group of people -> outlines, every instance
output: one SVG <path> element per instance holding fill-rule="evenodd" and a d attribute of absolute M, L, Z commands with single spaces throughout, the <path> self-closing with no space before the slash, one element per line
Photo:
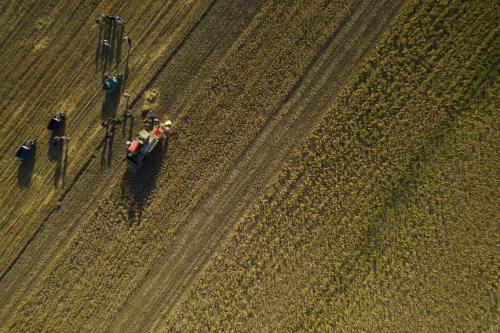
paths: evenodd
<path fill-rule="evenodd" d="M 69 141 L 69 137 L 62 135 L 64 136 L 54 136 L 52 140 L 52 144 L 55 145 L 60 145 L 58 144 L 63 143 Z"/>
<path fill-rule="evenodd" d="M 96 22 L 102 32 L 101 39 L 99 44 L 101 55 L 107 58 L 112 57 L 113 50 L 112 49 L 113 40 L 117 37 L 118 31 L 120 37 L 123 36 L 123 32 L 125 27 L 125 21 L 122 17 L 106 14 L 100 16 L 96 18 Z M 129 36 L 124 36 L 123 41 L 127 42 L 130 51 L 131 44 L 131 40 Z M 111 59 L 108 59 L 109 62 Z"/>
<path fill-rule="evenodd" d="M 127 109 L 122 115 L 122 119 L 114 118 L 110 117 L 109 119 L 101 121 L 101 125 L 108 133 L 108 130 L 114 131 L 115 126 L 120 124 L 125 121 L 129 118 L 134 118 L 133 114 Z M 156 115 L 151 115 L 143 120 L 145 130 L 150 131 L 155 127 L 158 127 L 160 124 L 160 120 Z"/>
<path fill-rule="evenodd" d="M 121 116 L 121 120 L 120 118 L 116 118 L 110 117 L 107 119 L 101 121 L 101 126 L 105 129 L 106 133 L 106 137 L 110 137 L 110 133 L 114 132 L 115 128 L 115 126 L 120 124 L 124 122 L 126 122 L 126 120 L 130 118 L 130 119 L 134 118 L 133 114 L 132 113 L 128 108 L 130 95 L 126 92 L 125 93 L 124 91 L 123 96 L 127 99 L 126 108 L 122 115 Z"/>
<path fill-rule="evenodd" d="M 125 22 L 123 18 L 119 16 L 115 16 L 107 14 L 103 15 L 102 15 L 96 18 L 96 22 L 99 26 L 103 26 L 105 24 L 115 24 L 115 23 L 119 25 L 123 28 L 125 26 Z"/>
<path fill-rule="evenodd" d="M 158 127 L 159 127 L 160 123 L 160 120 L 154 114 L 143 120 L 144 124 L 144 127 L 146 131 L 151 131 L 153 128 Z"/>
<path fill-rule="evenodd" d="M 96 17 L 96 22 L 100 29 L 104 29 L 103 38 L 100 43 L 101 47 L 105 50 L 111 51 L 111 45 L 109 40 L 112 36 L 113 32 L 112 28 L 121 29 L 122 34 L 125 26 L 125 21 L 122 17 L 106 14 Z M 59 145 L 62 147 L 64 143 L 68 142 L 71 139 L 63 133 L 60 129 L 64 124 L 67 116 L 62 112 L 60 112 L 53 116 L 50 120 L 47 128 L 52 131 L 51 143 L 56 146 Z M 22 154 L 19 152 L 34 152 L 36 139 L 30 139 L 22 144 L 16 155 L 20 160 L 24 160 L 26 154 Z M 122 121 L 118 119 L 111 118 L 106 121 L 104 121 L 100 124 L 107 129 L 110 127 L 114 128 L 115 125 L 121 123 Z M 132 113 L 127 109 L 123 115 L 124 119 L 131 118 L 133 117 Z M 129 36 L 125 36 L 122 40 L 126 41 L 130 49 L 132 41 Z M 128 99 L 130 96 L 126 93 L 123 95 Z"/>

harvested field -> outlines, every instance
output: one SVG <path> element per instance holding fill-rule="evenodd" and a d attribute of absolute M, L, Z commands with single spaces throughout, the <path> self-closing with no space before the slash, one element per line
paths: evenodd
<path fill-rule="evenodd" d="M 498 74 L 498 8 L 495 2 L 436 4 L 414 1 L 405 6 L 393 27 L 363 68 L 339 97 L 293 159 L 285 167 L 258 206 L 231 231 L 192 288 L 158 326 L 167 331 L 195 331 L 209 328 L 215 331 L 288 331 L 403 332 L 495 331 L 498 326 L 498 272 L 499 161 Z"/>
<path fill-rule="evenodd" d="M 35 166 L 18 167 L 19 162 L 11 158 L 2 159 L 0 206 L 2 212 L 0 237 L 5 245 L 0 250 L 0 270 L 2 274 L 54 208 L 55 204 L 73 184 L 78 173 L 88 160 L 102 151 L 104 132 L 99 125 L 106 108 L 103 104 L 104 96 L 100 88 L 101 72 L 96 66 L 94 53 L 100 35 L 94 19 L 103 12 L 116 11 L 130 19 L 127 25 L 133 41 L 129 61 L 123 61 L 115 66 L 117 71 L 131 73 L 125 88 L 134 96 L 139 96 L 151 78 L 158 72 L 165 61 L 207 9 L 209 1 L 201 1 L 188 5 L 183 1 L 172 2 L 169 6 L 155 5 L 155 1 L 143 1 L 134 6 L 126 6 L 120 1 L 111 1 L 104 4 L 82 5 L 80 1 L 66 1 L 61 5 L 48 1 L 10 2 L 2 12 L 1 24 L 2 28 L 0 61 L 4 69 L 0 74 L 2 85 L 0 106 L 5 114 L 9 114 L 0 130 L 4 141 L 3 156 L 12 156 L 20 143 L 31 137 L 38 137 L 39 145 Z M 66 130 L 71 140 L 63 153 L 53 154 L 44 147 L 49 139 L 46 127 L 49 117 L 60 111 L 65 111 L 69 119 Z M 158 21 L 169 21 L 164 28 L 158 29 Z M 160 37 L 164 42 L 156 47 L 151 47 Z M 103 156 L 103 166 L 109 163 L 107 154 Z M 45 44 L 51 47 L 39 47 L 40 40 Z"/>
<path fill-rule="evenodd" d="M 438 4 L 412 1 L 406 4 L 398 0 L 232 1 L 137 1 L 80 2 L 33 1 L 9 2 L 0 13 L 0 61 L 7 69 L 0 74 L 3 111 L 11 115 L 0 129 L 7 142 L 1 164 L 0 238 L 6 245 L 0 251 L 0 328 L 10 332 L 42 331 L 87 332 L 311 330 L 393 331 L 409 320 L 408 332 L 425 326 L 428 331 L 485 329 L 499 323 L 493 301 L 498 294 L 498 238 L 494 231 L 498 214 L 497 135 L 498 5 L 493 1 Z M 124 142 L 141 126 L 140 117 L 147 111 L 174 120 L 174 132 L 135 175 L 123 161 Z M 125 111 L 125 99 L 109 108 L 99 85 L 104 68 L 124 73 L 134 121 L 122 124 L 106 138 L 100 120 Z M 112 43 L 113 55 L 102 61 L 95 51 L 101 35 L 94 18 L 106 12 L 124 16 L 132 47 Z M 55 159 L 45 158 L 46 119 L 61 108 L 69 114 L 66 131 L 71 139 Z M 40 142 L 34 165 L 22 170 L 12 157 L 19 142 L 33 136 Z M 393 24 L 367 61 L 366 57 L 394 18 Z M 447 303 L 435 303 L 437 296 L 446 295 Z M 372 310 L 381 317 L 375 322 Z"/>

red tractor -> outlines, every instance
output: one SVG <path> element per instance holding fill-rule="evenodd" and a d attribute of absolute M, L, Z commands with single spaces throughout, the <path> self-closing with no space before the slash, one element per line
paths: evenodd
<path fill-rule="evenodd" d="M 167 134 L 172 129 L 172 122 L 168 120 L 164 123 L 160 123 L 159 121 L 155 121 L 148 130 L 141 130 L 133 141 L 127 141 L 127 148 L 126 159 L 130 166 L 135 169 L 140 167 L 144 161 L 163 139 L 164 140 Z"/>

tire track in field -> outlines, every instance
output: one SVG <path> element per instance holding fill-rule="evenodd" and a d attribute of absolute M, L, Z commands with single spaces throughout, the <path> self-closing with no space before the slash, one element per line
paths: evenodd
<path fill-rule="evenodd" d="M 114 331 L 158 330 L 189 286 L 203 267 L 215 247 L 230 226 L 230 222 L 239 219 L 252 204 L 262 193 L 266 185 L 283 162 L 298 145 L 313 126 L 334 97 L 381 34 L 390 20 L 397 11 L 401 1 L 389 1 L 380 2 L 363 1 L 358 4 L 313 61 L 308 72 L 301 82 L 272 117 L 266 121 L 265 125 L 240 156 L 228 175 L 212 188 L 210 197 L 198 205 L 193 214 L 187 219 L 192 221 L 179 232 L 177 239 L 165 252 L 130 299 L 110 329 Z"/>

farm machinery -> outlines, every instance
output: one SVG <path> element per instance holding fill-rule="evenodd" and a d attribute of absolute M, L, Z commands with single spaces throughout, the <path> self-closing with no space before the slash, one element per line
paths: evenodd
<path fill-rule="evenodd" d="M 36 139 L 32 139 L 27 141 L 18 149 L 16 153 L 16 157 L 21 161 L 27 160 L 28 159 L 32 156 L 35 151 L 36 147 Z"/>
<path fill-rule="evenodd" d="M 127 141 L 127 146 L 126 159 L 129 165 L 134 169 L 139 168 L 147 157 L 152 153 L 161 141 L 165 139 L 167 134 L 172 129 L 172 122 L 169 120 L 163 123 L 156 119 L 155 119 L 144 129 L 140 131 L 135 139 L 131 141 Z"/>
<path fill-rule="evenodd" d="M 57 113 L 49 122 L 47 128 L 48 129 L 54 132 L 58 131 L 64 125 L 66 116 L 65 117 L 65 113 L 61 112 L 59 113 Z"/>
<path fill-rule="evenodd" d="M 104 78 L 103 79 L 102 87 L 106 94 L 109 95 L 113 95 L 119 88 L 121 84 L 122 80 L 122 75 L 120 74 L 111 75 L 105 74 Z"/>

